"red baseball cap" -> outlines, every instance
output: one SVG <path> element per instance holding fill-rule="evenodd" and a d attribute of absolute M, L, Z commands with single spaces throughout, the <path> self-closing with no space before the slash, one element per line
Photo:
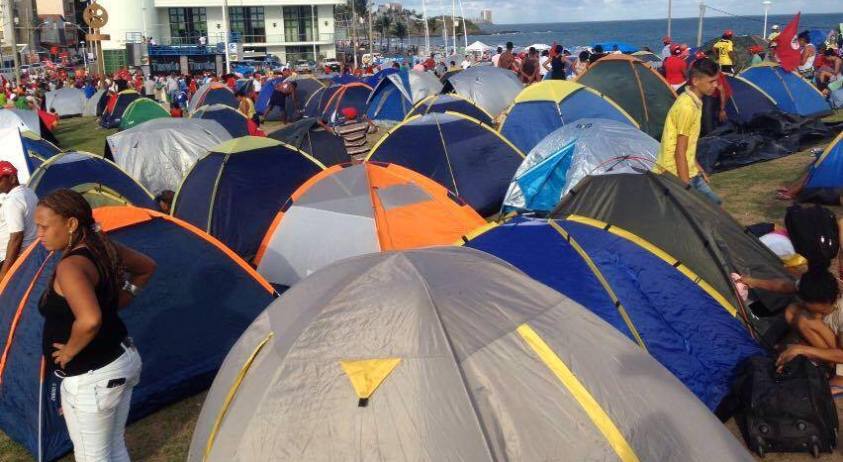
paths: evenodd
<path fill-rule="evenodd" d="M 0 161 L 0 177 L 3 177 L 13 175 L 17 176 L 17 170 L 13 164 L 7 161 Z"/>
<path fill-rule="evenodd" d="M 726 36 L 730 37 L 733 36 L 733 31 L 730 29 L 726 29 L 723 35 Z"/>
<path fill-rule="evenodd" d="M 346 107 L 341 109 L 341 112 L 346 119 L 354 119 L 358 116 L 356 108 L 352 107 Z"/>

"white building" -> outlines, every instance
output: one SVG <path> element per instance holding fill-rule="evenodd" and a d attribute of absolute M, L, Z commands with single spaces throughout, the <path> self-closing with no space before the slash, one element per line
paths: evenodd
<path fill-rule="evenodd" d="M 336 57 L 334 13 L 335 6 L 344 4 L 345 0 L 228 0 L 228 22 L 233 41 L 240 37 L 244 56 L 276 55 L 283 62 L 292 62 L 298 59 L 317 60 L 321 57 L 332 58 Z M 109 22 L 100 32 L 110 35 L 111 40 L 103 43 L 103 49 L 108 50 L 124 49 L 127 43 L 140 41 L 142 37 L 151 37 L 159 44 L 199 44 L 203 36 L 207 45 L 223 42 L 225 27 L 223 20 L 223 0 L 98 0 L 109 12 Z"/>

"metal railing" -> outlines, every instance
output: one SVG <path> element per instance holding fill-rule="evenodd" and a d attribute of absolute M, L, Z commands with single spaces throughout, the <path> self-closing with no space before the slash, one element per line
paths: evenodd
<path fill-rule="evenodd" d="M 232 33 L 230 42 L 237 42 L 247 44 L 259 44 L 297 45 L 330 44 L 334 43 L 336 35 L 332 33 L 321 33 L 317 34 L 307 33 L 292 33 L 288 32 L 281 34 L 247 35 Z M 202 46 L 201 34 L 190 34 L 182 36 L 172 36 L 168 39 L 156 39 L 157 45 L 182 46 Z M 205 34 L 204 46 L 211 47 L 224 42 L 224 35 L 221 31 Z M 139 32 L 127 32 L 125 36 L 126 43 L 143 43 L 143 35 Z"/>

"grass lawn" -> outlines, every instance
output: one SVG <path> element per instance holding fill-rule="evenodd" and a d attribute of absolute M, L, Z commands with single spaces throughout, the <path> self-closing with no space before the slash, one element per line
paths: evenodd
<path fill-rule="evenodd" d="M 725 208 L 744 225 L 765 221 L 782 224 L 787 203 L 774 199 L 775 189 L 800 177 L 812 160 L 808 152 L 801 152 L 784 158 L 715 175 L 712 179 L 712 188 L 725 199 Z M 183 461 L 186 456 L 193 428 L 204 398 L 204 393 L 170 406 L 130 426 L 127 430 L 127 443 L 133 460 L 155 462 Z M 65 149 L 83 150 L 102 155 L 105 137 L 115 131 L 97 128 L 93 118 L 63 119 L 55 134 Z M 0 462 L 27 462 L 33 460 L 22 448 L 0 433 Z M 808 455 L 773 455 L 764 460 L 779 461 L 803 461 L 814 460 Z M 843 455 L 839 451 L 832 455 L 823 455 L 822 461 L 843 461 Z M 831 121 L 843 121 L 843 112 L 839 112 Z M 843 208 L 835 207 L 835 212 L 843 217 Z M 65 457 L 62 461 L 70 461 L 73 457 Z M 729 428 L 736 432 L 734 425 L 730 423 Z"/>

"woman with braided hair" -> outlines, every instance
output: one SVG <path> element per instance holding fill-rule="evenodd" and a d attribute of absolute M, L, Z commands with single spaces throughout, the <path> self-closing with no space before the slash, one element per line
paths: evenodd
<path fill-rule="evenodd" d="M 61 404 L 77 462 L 100 461 L 130 461 L 124 440 L 124 431 L 133 388 L 140 379 L 141 360 L 118 313 L 150 279 L 155 270 L 155 263 L 145 255 L 113 242 L 101 231 L 94 220 L 91 208 L 80 193 L 69 190 L 57 190 L 42 198 L 34 212 L 38 237 L 45 249 L 62 253 L 51 280 L 40 301 L 39 310 L 45 319 L 42 342 L 43 354 L 53 373 L 63 379 L 61 387 Z"/>

